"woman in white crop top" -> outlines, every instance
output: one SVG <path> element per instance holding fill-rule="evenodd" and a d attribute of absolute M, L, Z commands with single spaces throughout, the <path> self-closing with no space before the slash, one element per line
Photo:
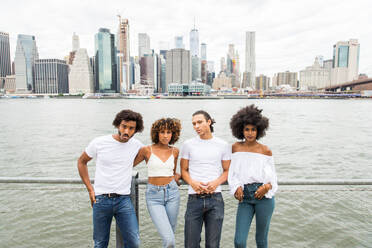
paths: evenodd
<path fill-rule="evenodd" d="M 151 133 L 152 145 L 141 148 L 134 162 L 134 166 L 145 160 L 148 168 L 148 182 L 146 192 L 146 202 L 149 213 L 163 241 L 163 247 L 175 247 L 175 235 L 180 198 L 178 187 L 180 176 L 176 171 L 177 161 L 179 152 L 178 148 L 169 146 L 175 144 L 180 135 L 181 125 L 179 119 L 163 118 L 154 122 L 151 129 Z"/>
<path fill-rule="evenodd" d="M 264 136 L 265 132 L 269 125 L 269 120 L 260 114 L 263 111 L 252 105 L 238 111 L 232 118 L 230 124 L 232 130 L 232 134 L 238 139 L 243 141 L 232 144 L 232 157 L 228 177 L 228 181 L 231 192 L 239 202 L 236 219 L 236 225 L 234 243 L 235 247 L 246 247 L 246 243 L 252 219 L 256 214 L 256 243 L 257 247 L 264 248 L 268 247 L 268 235 L 271 217 L 272 216 L 275 204 L 274 195 L 278 188 L 277 179 L 272 153 L 268 147 L 256 141 Z"/>

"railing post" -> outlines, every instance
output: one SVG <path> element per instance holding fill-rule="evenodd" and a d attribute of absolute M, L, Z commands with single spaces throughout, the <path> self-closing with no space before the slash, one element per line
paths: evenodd
<path fill-rule="evenodd" d="M 131 191 L 130 195 L 132 203 L 136 213 L 137 221 L 139 221 L 139 215 L 138 208 L 139 204 L 138 195 L 138 185 L 137 180 L 139 176 L 139 174 L 137 171 L 133 171 L 131 183 Z M 124 244 L 120 230 L 118 225 L 116 223 L 116 248 L 123 248 L 124 246 Z"/>

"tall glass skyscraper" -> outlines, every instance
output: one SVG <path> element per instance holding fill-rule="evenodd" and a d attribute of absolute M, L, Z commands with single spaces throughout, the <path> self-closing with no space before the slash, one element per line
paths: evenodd
<path fill-rule="evenodd" d="M 15 65 L 16 83 L 16 87 L 18 92 L 32 92 L 34 88 L 34 63 L 37 58 L 38 60 L 38 53 L 36 43 L 35 36 L 27 35 L 23 35 L 18 35 L 17 44 L 14 63 Z"/>
<path fill-rule="evenodd" d="M 95 64 L 96 68 L 95 73 L 95 77 L 96 91 L 103 93 L 112 93 L 119 92 L 117 81 L 117 64 L 116 55 L 115 38 L 114 34 L 111 34 L 109 29 L 104 28 L 100 28 L 98 33 L 95 36 Z"/>
<path fill-rule="evenodd" d="M 190 52 L 191 56 L 199 56 L 199 35 L 198 30 L 194 27 L 195 28 L 190 31 Z"/>
<path fill-rule="evenodd" d="M 11 75 L 11 68 L 10 51 L 9 38 L 9 34 L 4 32 L 0 32 L 0 77 L 4 77 L 8 75 Z"/>

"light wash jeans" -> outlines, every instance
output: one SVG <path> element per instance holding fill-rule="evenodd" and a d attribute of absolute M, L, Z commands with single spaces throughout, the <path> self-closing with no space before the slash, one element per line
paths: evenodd
<path fill-rule="evenodd" d="M 257 248 L 268 248 L 268 234 L 269 230 L 270 222 L 274 209 L 275 205 L 275 198 L 267 198 L 265 197 L 259 200 L 254 197 L 254 194 L 258 188 L 263 183 L 252 183 L 254 184 L 244 185 L 244 196 L 243 201 L 239 203 L 236 217 L 236 226 L 234 244 L 236 248 L 245 248 L 251 223 L 255 214 L 256 217 L 256 242 Z"/>
<path fill-rule="evenodd" d="M 129 195 L 124 195 L 119 197 L 111 198 L 99 194 L 96 198 L 96 202 L 93 206 L 93 230 L 94 248 L 104 248 L 108 247 L 109 241 L 112 218 L 115 217 L 117 223 L 120 229 L 123 239 L 125 248 L 138 248 L 140 244 L 138 224 L 136 214 L 134 209 Z"/>
<path fill-rule="evenodd" d="M 146 201 L 148 210 L 152 220 L 156 227 L 158 232 L 163 240 L 163 247 L 175 247 L 175 234 L 180 201 L 180 195 L 178 190 L 178 186 L 173 179 L 169 184 L 162 186 L 158 186 L 150 184 L 147 184 L 146 195 Z"/>

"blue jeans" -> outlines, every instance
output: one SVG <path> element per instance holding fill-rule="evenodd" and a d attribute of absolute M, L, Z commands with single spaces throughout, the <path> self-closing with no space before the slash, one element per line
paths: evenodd
<path fill-rule="evenodd" d="M 93 206 L 93 231 L 94 247 L 107 247 L 109 242 L 110 231 L 112 219 L 114 216 L 119 227 L 123 238 L 125 248 L 135 248 L 139 247 L 140 240 L 139 237 L 139 231 L 138 224 L 135 212 L 129 195 L 112 198 L 106 197 L 108 196 L 98 195 L 96 198 L 96 202 Z"/>
<path fill-rule="evenodd" d="M 271 217 L 274 211 L 275 201 L 274 197 L 272 198 L 265 198 L 265 197 L 260 200 L 254 198 L 254 194 L 258 187 L 262 185 L 262 183 L 253 183 L 255 184 L 244 185 L 244 196 L 243 201 L 239 203 L 236 217 L 236 226 L 234 243 L 236 248 L 245 248 L 251 223 L 254 215 L 256 215 L 256 244 L 258 248 L 268 248 L 268 235 Z"/>
<path fill-rule="evenodd" d="M 190 194 L 188 197 L 187 207 L 185 215 L 185 226 L 184 230 L 185 234 L 185 248 L 199 248 L 200 246 L 202 226 L 204 221 L 205 225 L 205 248 L 218 248 L 220 244 L 221 234 L 224 215 L 224 203 L 221 192 L 209 195 L 204 195 Z"/>
<path fill-rule="evenodd" d="M 163 242 L 163 247 L 175 247 L 175 236 L 177 220 L 178 212 L 179 212 L 180 196 L 177 183 L 173 179 L 169 184 L 162 186 L 158 186 L 150 184 L 147 184 L 146 194 L 146 198 L 147 208 L 151 217 L 151 218 L 157 229 L 157 230 L 161 237 Z"/>

